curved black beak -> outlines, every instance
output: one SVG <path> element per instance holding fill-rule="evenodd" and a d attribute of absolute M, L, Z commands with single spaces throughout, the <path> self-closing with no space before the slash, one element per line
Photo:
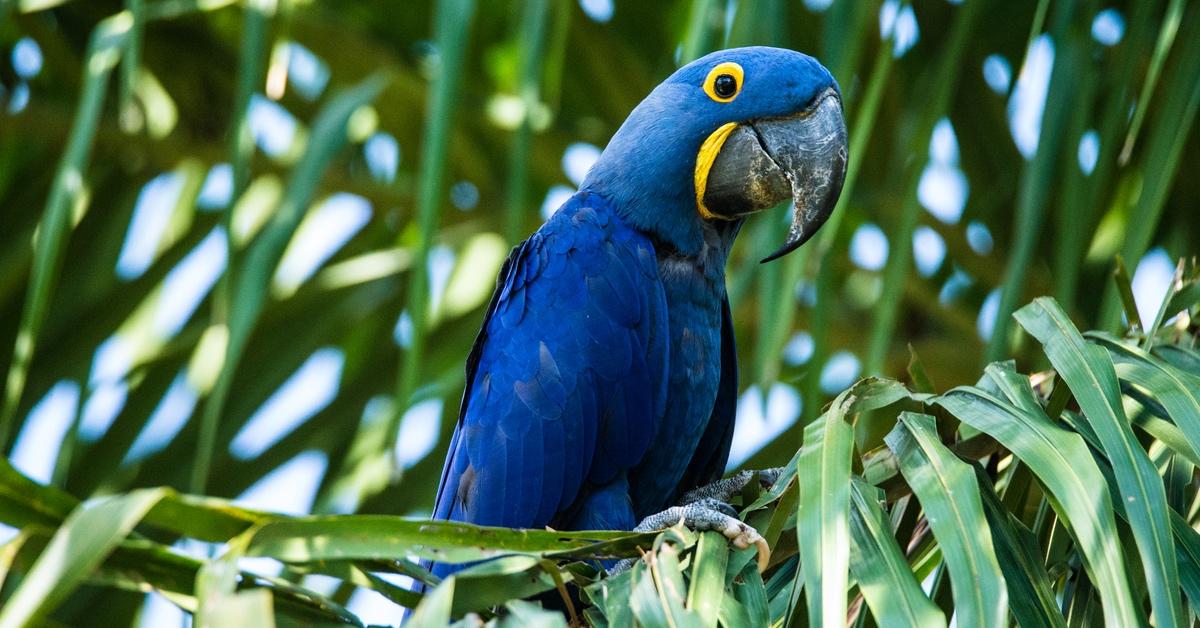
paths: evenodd
<path fill-rule="evenodd" d="M 848 156 L 847 135 L 840 96 L 832 86 L 820 94 L 806 111 L 794 116 L 759 120 L 738 126 L 729 133 L 709 170 L 703 201 L 708 211 L 715 216 L 733 219 L 774 206 L 789 198 L 793 200 L 792 217 L 787 238 L 782 247 L 761 261 L 772 261 L 794 250 L 811 238 L 830 216 L 839 198 L 845 178 Z"/>

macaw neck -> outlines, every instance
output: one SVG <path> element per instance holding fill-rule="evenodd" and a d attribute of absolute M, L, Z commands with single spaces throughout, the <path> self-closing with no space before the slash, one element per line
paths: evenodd
<path fill-rule="evenodd" d="M 704 222 L 697 212 L 692 184 L 689 179 L 685 184 L 673 187 L 660 180 L 633 169 L 608 169 L 604 163 L 598 163 L 580 189 L 598 195 L 609 201 L 615 212 L 628 224 L 657 241 L 666 243 L 681 254 L 689 256 L 699 255 L 705 246 Z"/>
<path fill-rule="evenodd" d="M 654 195 L 628 190 L 613 191 L 594 183 L 590 176 L 580 191 L 603 197 L 622 221 L 646 235 L 654 244 L 661 266 L 690 266 L 715 283 L 723 284 L 724 268 L 734 241 L 744 220 L 724 221 L 706 221 L 699 216 L 693 199 L 682 200 L 669 194 Z"/>
<path fill-rule="evenodd" d="M 739 219 L 731 222 L 702 222 L 702 243 L 699 251 L 693 254 L 685 254 L 666 242 L 652 237 L 659 262 L 660 276 L 666 281 L 687 276 L 700 279 L 712 289 L 723 295 L 725 284 L 725 269 L 729 254 L 743 221 Z"/>

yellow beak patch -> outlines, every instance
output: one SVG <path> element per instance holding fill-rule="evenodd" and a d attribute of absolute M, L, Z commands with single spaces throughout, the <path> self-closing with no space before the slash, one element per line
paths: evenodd
<path fill-rule="evenodd" d="M 704 200 L 709 172 L 724 143 L 732 131 L 739 125 L 735 122 L 729 122 L 718 128 L 706 138 L 698 152 L 694 174 L 694 180 L 698 212 L 705 219 L 731 220 L 731 218 L 712 213 L 706 206 Z"/>

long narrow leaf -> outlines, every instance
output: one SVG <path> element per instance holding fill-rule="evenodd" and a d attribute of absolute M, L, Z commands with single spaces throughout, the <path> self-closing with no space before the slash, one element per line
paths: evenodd
<path fill-rule="evenodd" d="M 1149 134 L 1146 144 L 1146 155 L 1141 170 L 1140 193 L 1136 198 L 1136 203 L 1129 211 L 1121 253 L 1127 261 L 1139 260 L 1149 248 L 1156 231 L 1175 178 L 1183 161 L 1184 149 L 1197 113 L 1200 109 L 1200 12 L 1193 9 L 1184 16 L 1175 71 L 1162 85 L 1167 91 L 1162 98 L 1161 120 L 1171 122 L 1157 124 Z M 1100 327 L 1110 329 L 1115 327 L 1120 311 L 1114 285 L 1110 285 L 1102 303 Z"/>
<path fill-rule="evenodd" d="M 837 403 L 824 418 L 811 424 L 805 429 L 804 444 L 799 460 L 798 475 L 804 479 L 800 486 L 800 497 L 797 518 L 797 536 L 805 581 L 809 583 L 805 595 L 811 626 L 841 626 L 845 623 L 849 552 L 849 520 L 851 456 L 853 452 L 853 430 L 844 419 L 844 404 Z"/>
<path fill-rule="evenodd" d="M 724 584 L 726 567 L 729 553 L 729 545 L 724 536 L 716 532 L 705 532 L 700 534 L 693 554 L 690 586 L 688 590 L 687 607 L 695 612 L 702 625 L 711 627 L 717 624 L 719 611 L 725 594 Z"/>
<path fill-rule="evenodd" d="M 55 534 L 32 568 L 0 612 L 0 628 L 14 628 L 27 625 L 43 617 L 68 596 L 132 529 L 166 493 L 160 489 L 145 489 L 122 496 L 107 498 L 96 504 L 81 506 L 71 514 Z"/>
<path fill-rule="evenodd" d="M 402 559 L 409 555 L 444 562 L 470 562 L 512 553 L 519 553 L 550 557 L 618 558 L 637 554 L 635 547 L 649 547 L 656 533 L 602 532 L 556 532 L 541 530 L 516 530 L 504 528 L 487 528 L 454 522 L 418 520 L 390 516 L 358 515 L 354 516 L 320 516 L 277 520 L 259 526 L 246 548 L 246 556 L 267 556 L 286 562 L 305 562 L 348 559 Z"/>
<path fill-rule="evenodd" d="M 514 600 L 504 605 L 506 611 L 497 624 L 497 628 L 566 628 L 567 624 L 562 614 L 557 612 L 546 610 L 534 603 L 522 600 Z"/>
<path fill-rule="evenodd" d="M 963 422 L 993 437 L 1016 455 L 1038 478 L 1046 489 L 1055 499 L 1050 502 L 1070 526 L 1070 531 L 1077 541 L 1105 602 L 1106 620 L 1113 625 L 1135 625 L 1138 612 L 1125 577 L 1125 567 L 1115 523 L 1111 514 L 1113 507 L 1103 476 L 1092 459 L 1082 437 L 1052 424 L 1040 409 L 1019 408 L 974 387 L 956 388 L 934 401 Z M 1027 382 L 1016 383 L 1020 378 L 1014 371 L 992 364 L 988 369 L 989 376 L 1000 386 L 1012 389 L 1021 384 L 1032 398 Z"/>
<path fill-rule="evenodd" d="M 3 405 L 0 409 L 0 449 L 6 450 L 28 375 L 37 341 L 49 310 L 51 296 L 61 268 L 63 255 L 70 233 L 72 207 L 86 196 L 84 177 L 87 171 L 109 79 L 134 21 L 129 13 L 122 12 L 100 22 L 92 32 L 84 62 L 84 84 L 67 144 L 57 169 L 38 229 L 31 275 L 6 381 Z"/>
<path fill-rule="evenodd" d="M 1169 511 L 1162 483 L 1154 466 L 1135 438 L 1124 412 L 1115 371 L 1107 352 L 1099 347 L 1087 344 L 1054 299 L 1043 297 L 1017 311 L 1015 315 L 1021 326 L 1042 343 L 1044 350 L 1060 376 L 1070 387 L 1087 421 L 1093 429 L 1113 467 L 1124 507 L 1128 514 L 1134 539 L 1139 550 L 1155 616 L 1160 626 L 1183 626 L 1175 554 L 1167 515 Z"/>
<path fill-rule="evenodd" d="M 985 353 L 985 361 L 999 360 L 1005 354 L 1009 341 L 1010 314 L 1023 298 L 1022 292 L 1027 286 L 1026 278 L 1034 258 L 1036 244 L 1041 236 L 1052 182 L 1060 175 L 1055 167 L 1065 143 L 1062 138 L 1068 117 L 1074 110 L 1079 93 L 1076 83 L 1086 71 L 1078 69 L 1087 63 L 1093 42 L 1080 32 L 1078 22 L 1071 19 L 1078 9 L 1072 0 L 1057 3 L 1052 33 L 1056 50 L 1053 56 L 1053 63 L 1041 128 L 1034 155 L 1023 163 L 1015 212 L 1014 238 L 1000 287 L 998 311 Z M 1035 47 L 1031 43 L 1027 50 L 1031 55 Z"/>
<path fill-rule="evenodd" d="M 1200 378 L 1177 368 L 1136 346 L 1123 343 L 1109 334 L 1086 334 L 1087 339 L 1107 349 L 1116 366 L 1118 377 L 1151 392 L 1150 396 L 1166 410 L 1194 452 L 1200 453 Z"/>
<path fill-rule="evenodd" d="M 850 569 L 872 612 L 877 624 L 934 627 L 946 625 L 946 619 L 938 607 L 924 594 L 892 532 L 890 523 L 880 506 L 883 496 L 881 490 L 855 479 L 851 489 L 852 507 L 850 521 L 851 542 L 850 549 Z"/>
<path fill-rule="evenodd" d="M 948 35 L 948 40 L 936 66 L 929 69 L 928 77 L 933 89 L 925 97 L 920 114 L 911 131 L 910 143 L 898 142 L 896 163 L 906 163 L 903 198 L 898 223 L 890 232 L 888 261 L 884 273 L 882 290 L 874 309 L 873 322 L 864 363 L 864 372 L 871 375 L 881 374 L 890 347 L 906 279 L 911 270 L 912 254 L 912 238 L 920 213 L 917 190 L 927 153 L 925 148 L 938 119 L 944 115 L 957 86 L 968 41 L 982 10 L 982 3 L 968 2 L 955 8 L 955 18 Z M 921 156 L 915 160 L 907 159 L 914 154 Z"/>
<path fill-rule="evenodd" d="M 1018 624 L 1024 628 L 1059 628 L 1065 626 L 1062 615 L 1058 610 L 1048 574 L 1036 550 L 1038 546 L 1036 537 L 1005 509 L 985 473 L 976 464 L 975 469 L 979 484 L 984 510 L 995 546 L 998 559 L 1008 589 L 1011 611 Z"/>
<path fill-rule="evenodd" d="M 959 460 L 941 443 L 932 416 L 903 412 L 896 426 L 884 440 L 898 457 L 902 474 L 920 501 L 949 571 L 953 590 L 956 616 L 959 623 L 972 626 L 1002 626 L 1007 615 L 1008 605 L 1004 578 L 998 564 L 973 473 L 967 464 Z"/>
<path fill-rule="evenodd" d="M 409 275 L 407 310 L 412 322 L 412 337 L 404 356 L 397 384 L 396 401 L 401 411 L 394 412 L 390 420 L 388 433 L 397 438 L 403 409 L 408 407 L 416 390 L 422 368 L 427 331 L 429 292 L 427 272 L 429 251 L 437 226 L 438 214 L 444 195 L 442 185 L 445 174 L 451 123 L 457 104 L 457 95 L 467 48 L 466 44 L 476 5 L 475 0 L 437 0 L 435 21 L 435 39 L 439 55 L 439 75 L 428 97 L 428 109 L 425 121 L 417 199 L 416 243 L 413 251 L 414 263 Z"/>
<path fill-rule="evenodd" d="M 659 598 L 652 571 L 645 561 L 640 561 L 634 565 L 632 577 L 633 584 L 627 603 L 638 623 L 647 628 L 673 628 L 669 618 L 669 611 Z"/>
<path fill-rule="evenodd" d="M 456 579 L 452 577 L 446 580 L 425 597 L 408 619 L 406 625 L 415 628 L 442 628 L 450 624 L 451 608 L 455 590 Z"/>
<path fill-rule="evenodd" d="M 745 612 L 748 623 L 742 625 L 760 626 L 765 625 L 769 622 L 770 614 L 764 583 L 756 565 L 749 562 L 732 583 L 733 597 Z"/>

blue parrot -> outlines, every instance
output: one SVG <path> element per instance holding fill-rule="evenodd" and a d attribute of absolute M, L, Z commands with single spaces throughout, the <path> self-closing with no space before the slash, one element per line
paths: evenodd
<path fill-rule="evenodd" d="M 529 239 L 514 248 L 501 271 L 481 329 L 466 363 L 466 388 L 435 501 L 433 518 L 517 528 L 652 530 L 683 522 L 695 528 L 721 531 L 739 547 L 765 543 L 721 502 L 748 480 L 747 475 L 720 482 L 730 451 L 738 386 L 734 335 L 724 276 L 727 256 L 745 217 L 793 198 L 791 223 L 784 245 L 763 262 L 774 259 L 802 245 L 827 219 L 841 191 L 848 156 L 840 92 L 831 74 L 812 57 L 782 48 L 751 47 L 715 52 L 682 67 L 656 88 L 630 113 L 576 192 Z M 437 564 L 433 572 L 445 576 L 456 567 Z"/>

